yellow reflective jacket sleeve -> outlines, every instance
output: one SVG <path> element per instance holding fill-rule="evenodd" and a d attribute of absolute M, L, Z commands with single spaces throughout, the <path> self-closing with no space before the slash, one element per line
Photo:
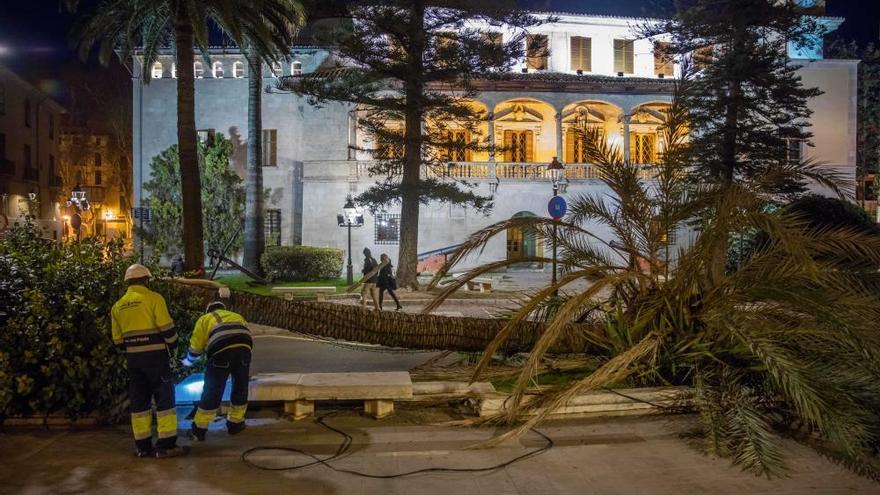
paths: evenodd
<path fill-rule="evenodd" d="M 208 334 L 212 326 L 216 320 L 212 314 L 206 314 L 199 318 L 195 325 L 190 340 L 189 351 L 190 357 L 197 358 L 204 352 L 207 341 Z"/>
<path fill-rule="evenodd" d="M 168 311 L 166 303 L 163 297 L 157 295 L 154 310 L 155 326 L 159 331 L 166 344 L 172 344 L 176 342 L 178 337 L 177 333 L 174 328 L 174 323 Z"/>
<path fill-rule="evenodd" d="M 119 346 L 123 346 L 123 339 L 122 332 L 117 316 L 117 312 L 115 304 L 111 311 L 111 334 L 114 345 Z"/>

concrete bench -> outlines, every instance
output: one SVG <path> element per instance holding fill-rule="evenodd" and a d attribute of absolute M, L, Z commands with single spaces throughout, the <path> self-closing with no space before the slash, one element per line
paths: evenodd
<path fill-rule="evenodd" d="M 325 300 L 327 295 L 336 294 L 336 287 L 329 287 L 325 286 L 317 287 L 286 287 L 280 286 L 271 288 L 272 293 L 278 293 L 284 296 L 285 299 L 292 300 L 297 295 L 314 294 L 319 301 Z"/>
<path fill-rule="evenodd" d="M 251 377 L 249 384 L 249 401 L 283 401 L 286 413 L 290 414 L 295 421 L 311 416 L 314 412 L 314 401 L 319 400 L 363 400 L 366 414 L 378 419 L 392 414 L 394 409 L 394 400 L 412 399 L 414 389 L 408 372 L 364 372 L 360 373 L 287 373 L 261 374 Z"/>
<path fill-rule="evenodd" d="M 477 277 L 467 282 L 467 288 L 472 291 L 477 290 L 482 293 L 483 292 L 491 292 L 493 283 L 492 279 L 484 278 Z"/>

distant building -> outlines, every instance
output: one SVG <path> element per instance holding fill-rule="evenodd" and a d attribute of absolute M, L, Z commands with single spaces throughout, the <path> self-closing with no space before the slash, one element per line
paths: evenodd
<path fill-rule="evenodd" d="M 547 216 L 547 202 L 552 193 L 546 166 L 556 156 L 566 165 L 567 197 L 607 192 L 584 155 L 577 128 L 594 128 L 623 149 L 630 162 L 649 168 L 665 147 L 658 129 L 663 123 L 663 109 L 669 106 L 678 65 L 655 52 L 652 40 L 639 38 L 633 28 L 647 19 L 554 12 L 555 21 L 535 27 L 528 38 L 549 46 L 549 53 L 527 53 L 507 80 L 474 82 L 479 90 L 472 105 L 486 112 L 487 120 L 481 123 L 481 139 L 505 149 L 504 153 L 481 152 L 450 156 L 448 175 L 475 184 L 476 192 L 494 196 L 494 209 L 488 217 L 456 205 L 430 203 L 421 207 L 418 251 L 424 257 L 458 244 L 476 230 L 510 217 Z M 282 243 L 347 248 L 345 235 L 336 226 L 336 216 L 349 194 L 357 196 L 376 181 L 368 172 L 378 146 L 370 135 L 357 127 L 358 108 L 342 103 L 328 103 L 318 108 L 297 95 L 274 91 L 263 95 L 264 186 L 272 191 L 267 203 L 266 238 Z M 789 57 L 799 65 L 804 86 L 821 88 L 823 94 L 811 100 L 813 147 L 797 141 L 788 144 L 791 159 L 811 158 L 826 163 L 852 179 L 856 164 L 857 60 L 823 60 L 821 42 L 811 50 L 789 47 Z M 233 164 L 242 172 L 246 161 L 247 117 L 247 74 L 245 58 L 235 49 L 212 49 L 210 63 L 195 61 L 196 125 L 203 137 L 219 131 L 234 143 Z M 176 69 L 170 52 L 148 68 L 154 80 L 147 86 L 138 72 L 133 75 L 134 200 L 139 205 L 145 195 L 140 186 L 150 178 L 149 160 L 176 142 Z M 364 247 L 396 256 L 399 233 L 399 208 L 392 205 L 383 211 L 365 215 L 365 226 L 352 232 L 355 254 Z M 291 49 L 291 61 L 263 69 L 264 86 L 276 86 L 276 78 L 303 74 L 334 66 L 332 52 L 305 42 Z M 542 242 L 526 232 L 511 228 L 505 236 L 496 237 L 481 255 L 481 261 L 541 255 Z M 820 21 L 832 32 L 844 19 L 819 16 Z M 487 34 L 508 37 L 500 28 L 487 28 Z"/>
<path fill-rule="evenodd" d="M 0 230 L 8 224 L 23 221 L 28 215 L 44 229 L 47 237 L 54 239 L 61 239 L 62 201 L 61 181 L 58 170 L 60 153 L 60 126 L 65 109 L 48 96 L 4 66 L 0 64 Z"/>
<path fill-rule="evenodd" d="M 96 235 L 111 238 L 130 239 L 132 234 L 131 211 L 131 169 L 129 159 L 116 141 L 114 135 L 93 123 L 82 125 L 66 124 L 62 130 L 61 145 L 61 165 L 59 170 L 65 192 L 79 186 L 85 191 L 85 196 L 90 205 L 90 210 L 83 218 L 82 235 Z M 73 235 L 69 229 L 66 235 Z"/>

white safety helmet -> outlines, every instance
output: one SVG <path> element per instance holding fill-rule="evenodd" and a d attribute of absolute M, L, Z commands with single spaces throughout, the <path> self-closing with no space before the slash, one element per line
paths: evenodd
<path fill-rule="evenodd" d="M 148 278 L 152 278 L 152 275 L 148 268 L 140 264 L 133 264 L 127 268 L 124 276 L 124 280 L 127 281 L 133 279 Z"/>

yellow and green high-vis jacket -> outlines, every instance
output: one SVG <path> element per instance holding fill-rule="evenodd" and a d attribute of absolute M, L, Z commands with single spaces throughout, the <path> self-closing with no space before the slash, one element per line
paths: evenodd
<path fill-rule="evenodd" d="M 218 353 L 230 348 L 241 347 L 252 349 L 253 341 L 245 320 L 241 315 L 224 309 L 218 309 L 202 316 L 196 323 L 192 334 L 188 353 L 190 360 L 196 360 L 204 353 L 209 359 Z"/>
<path fill-rule="evenodd" d="M 114 344 L 125 350 L 129 366 L 154 366 L 168 360 L 168 347 L 176 342 L 178 337 L 164 299 L 161 295 L 141 285 L 131 285 L 111 309 L 112 337 Z"/>

